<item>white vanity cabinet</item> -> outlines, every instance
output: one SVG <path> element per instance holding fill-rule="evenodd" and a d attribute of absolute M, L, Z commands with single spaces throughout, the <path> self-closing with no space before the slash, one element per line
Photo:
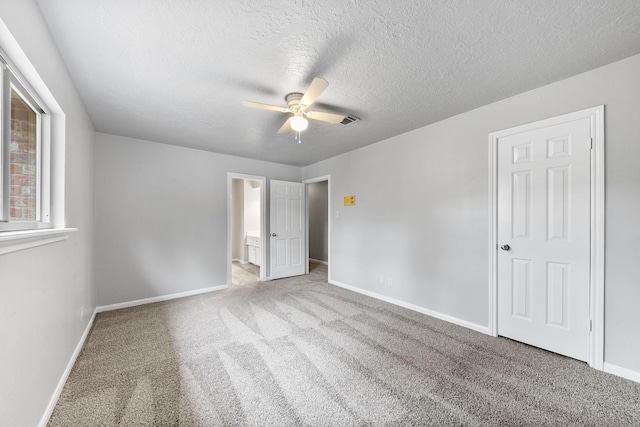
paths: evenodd
<path fill-rule="evenodd" d="M 249 262 L 255 265 L 260 266 L 262 257 L 261 252 L 261 247 L 260 236 L 254 235 L 248 233 L 246 237 L 246 241 L 248 257 Z"/>

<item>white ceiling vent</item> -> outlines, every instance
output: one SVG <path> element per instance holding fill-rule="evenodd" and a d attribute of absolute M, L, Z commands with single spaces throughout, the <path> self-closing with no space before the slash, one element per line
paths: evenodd
<path fill-rule="evenodd" d="M 361 120 L 357 117 L 352 115 L 347 115 L 340 123 L 345 126 L 347 126 L 355 122 Z"/>

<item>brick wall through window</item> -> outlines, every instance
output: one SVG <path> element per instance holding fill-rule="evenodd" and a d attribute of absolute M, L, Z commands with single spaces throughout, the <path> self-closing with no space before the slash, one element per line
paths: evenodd
<path fill-rule="evenodd" d="M 10 155 L 10 219 L 14 221 L 36 221 L 37 174 L 37 115 L 29 105 L 21 98 L 19 94 L 11 90 L 11 132 Z"/>

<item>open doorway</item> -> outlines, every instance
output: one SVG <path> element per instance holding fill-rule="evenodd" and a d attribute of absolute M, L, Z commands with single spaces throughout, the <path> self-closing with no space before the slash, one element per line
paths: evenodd
<path fill-rule="evenodd" d="M 266 178 L 247 175 L 229 173 L 228 178 L 228 237 L 227 282 L 231 285 L 246 285 L 265 280 L 266 274 L 264 249 L 265 231 L 265 184 Z"/>
<path fill-rule="evenodd" d="M 307 199 L 307 224 L 308 236 L 307 240 L 308 244 L 307 257 L 308 258 L 307 273 L 318 269 L 327 271 L 327 277 L 329 277 L 328 273 L 330 256 L 330 247 L 329 243 L 330 235 L 330 176 L 323 176 L 304 181 L 306 185 Z"/>

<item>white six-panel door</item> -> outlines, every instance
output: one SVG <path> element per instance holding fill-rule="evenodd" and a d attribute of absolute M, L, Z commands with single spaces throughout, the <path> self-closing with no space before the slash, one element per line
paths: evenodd
<path fill-rule="evenodd" d="M 529 344 L 584 361 L 589 361 L 590 338 L 590 120 L 585 118 L 500 138 L 498 142 L 498 212 L 497 237 L 499 246 L 497 262 L 498 296 L 498 334 Z"/>
<path fill-rule="evenodd" d="M 303 183 L 274 180 L 270 180 L 270 258 L 271 278 L 274 279 L 305 274 L 306 270 L 305 266 L 306 256 L 305 224 L 306 218 L 305 187 Z"/>

